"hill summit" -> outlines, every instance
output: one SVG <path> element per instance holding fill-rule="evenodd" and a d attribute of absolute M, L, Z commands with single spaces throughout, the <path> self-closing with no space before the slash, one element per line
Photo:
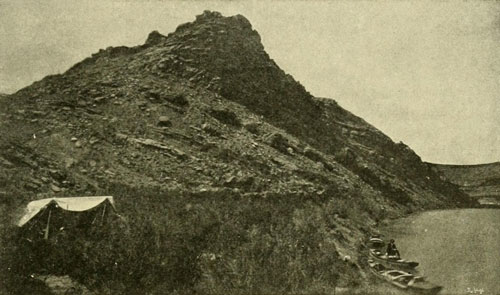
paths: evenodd
<path fill-rule="evenodd" d="M 365 121 L 342 108 L 332 99 L 314 97 L 291 76 L 282 71 L 265 51 L 260 37 L 246 18 L 241 15 L 226 17 L 217 12 L 206 11 L 192 22 L 181 25 L 172 33 L 165 36 L 156 31 L 151 33 L 144 44 L 136 47 L 109 47 L 76 64 L 63 74 L 50 76 L 0 100 L 0 175 L 3 224 L 11 224 L 15 216 L 12 212 L 30 200 L 53 196 L 115 195 L 118 210 L 134 224 L 119 244 L 135 251 L 127 259 L 142 262 L 140 267 L 130 265 L 136 288 L 195 289 L 219 293 L 230 288 L 260 293 L 285 292 L 295 293 L 315 289 L 319 277 L 322 290 L 355 282 L 354 273 L 363 271 L 363 266 L 352 269 L 339 259 L 341 254 L 357 257 L 357 242 L 383 219 L 425 209 L 474 205 L 474 201 L 448 182 L 403 143 L 396 143 Z M 100 285 L 88 274 L 70 274 L 98 289 L 113 281 L 106 272 L 100 276 Z M 157 285 L 166 272 L 172 279 Z M 124 285 L 114 285 L 116 291 Z"/>

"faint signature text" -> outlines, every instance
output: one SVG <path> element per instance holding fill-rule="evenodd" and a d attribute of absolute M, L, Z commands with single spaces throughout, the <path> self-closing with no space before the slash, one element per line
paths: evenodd
<path fill-rule="evenodd" d="M 474 288 L 468 287 L 467 286 L 466 293 L 469 294 L 482 294 L 484 293 L 484 289 L 483 288 L 479 288 L 473 287 Z"/>

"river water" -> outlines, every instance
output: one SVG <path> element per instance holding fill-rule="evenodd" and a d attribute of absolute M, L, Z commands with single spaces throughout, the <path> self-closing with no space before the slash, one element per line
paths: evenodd
<path fill-rule="evenodd" d="M 397 220 L 381 230 L 385 239 L 394 238 L 402 257 L 411 260 L 417 261 L 421 264 L 417 268 L 420 274 L 426 276 L 429 281 L 443 286 L 444 288 L 440 294 L 500 294 L 500 209 L 462 209 L 458 210 L 450 210 L 428 211 Z"/>

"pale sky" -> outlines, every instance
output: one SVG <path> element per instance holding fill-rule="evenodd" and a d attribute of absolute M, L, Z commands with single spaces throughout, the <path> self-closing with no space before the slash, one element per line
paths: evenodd
<path fill-rule="evenodd" d="M 206 9 L 219 11 L 225 16 L 240 14 L 246 16 L 261 36 L 265 49 L 281 68 L 303 84 L 313 95 L 332 98 L 345 108 L 377 127 L 397 142 L 401 140 L 413 149 L 426 161 L 441 163 L 468 164 L 500 161 L 500 2 L 488 1 L 372 1 L 368 2 L 318 1 L 138 1 L 42 1 L 0 0 L 0 92 L 13 92 L 49 74 L 62 73 L 74 64 L 103 48 L 122 45 L 132 46 L 142 44 L 151 31 L 156 30 L 165 35 L 173 31 L 179 24 L 191 21 Z"/>

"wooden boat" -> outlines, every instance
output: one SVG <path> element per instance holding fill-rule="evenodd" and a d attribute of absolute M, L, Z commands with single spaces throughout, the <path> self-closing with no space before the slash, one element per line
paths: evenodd
<path fill-rule="evenodd" d="M 414 275 L 410 273 L 404 271 L 391 269 L 387 268 L 381 264 L 376 262 L 372 260 L 368 260 L 371 272 L 376 276 L 397 287 L 417 294 L 437 294 L 442 290 L 442 286 L 439 286 L 426 281 L 424 277 Z"/>
<path fill-rule="evenodd" d="M 369 253 L 371 257 L 372 258 L 377 261 L 396 268 L 411 269 L 416 267 L 420 264 L 418 262 L 410 261 L 393 256 L 389 256 L 386 254 L 377 249 L 369 249 Z"/>
<path fill-rule="evenodd" d="M 385 246 L 385 242 L 378 236 L 371 236 L 366 243 L 366 244 L 369 248 L 378 249 L 382 248 Z"/>

